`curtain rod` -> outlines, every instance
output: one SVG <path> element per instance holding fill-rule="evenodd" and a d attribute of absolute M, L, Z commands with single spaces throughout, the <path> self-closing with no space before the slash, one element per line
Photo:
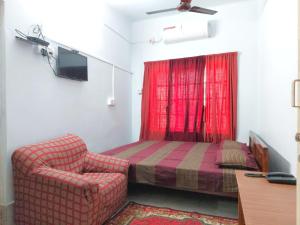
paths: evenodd
<path fill-rule="evenodd" d="M 129 75 L 133 75 L 133 73 L 122 67 L 108 61 L 109 60 L 101 59 L 101 58 L 91 54 L 77 49 L 59 42 L 52 39 L 46 37 L 49 41 L 70 49 L 78 50 L 81 53 L 87 56 L 95 59 L 102 62 L 112 66 L 122 71 L 131 74 Z"/>
<path fill-rule="evenodd" d="M 182 59 L 191 58 L 205 56 L 219 55 L 223 54 L 234 53 L 238 53 L 238 55 L 240 55 L 243 53 L 239 51 L 229 51 L 229 52 L 213 53 L 209 54 L 209 53 L 202 55 L 196 55 L 183 57 L 179 58 L 175 58 L 163 59 L 156 60 L 144 61 L 147 62 L 155 62 L 164 61 L 173 60 Z"/>

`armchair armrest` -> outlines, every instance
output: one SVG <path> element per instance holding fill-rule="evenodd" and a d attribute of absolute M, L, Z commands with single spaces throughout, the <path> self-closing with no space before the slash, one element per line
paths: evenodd
<path fill-rule="evenodd" d="M 126 175 L 127 177 L 129 166 L 129 161 L 127 160 L 117 158 L 109 156 L 94 153 L 88 152 L 85 157 L 84 170 L 86 172 L 95 172 L 116 173 L 121 173 Z"/>
<path fill-rule="evenodd" d="M 91 201 L 95 199 L 98 194 L 99 188 L 98 184 L 90 178 L 82 176 L 82 175 L 65 171 L 63 171 L 47 167 L 40 167 L 32 171 L 31 176 L 32 178 L 36 178 L 38 182 L 44 185 L 47 185 L 52 188 L 59 190 L 65 190 L 69 193 L 76 195 L 80 197 L 86 198 L 87 201 Z M 66 196 L 59 196 L 62 197 L 68 197 Z"/>

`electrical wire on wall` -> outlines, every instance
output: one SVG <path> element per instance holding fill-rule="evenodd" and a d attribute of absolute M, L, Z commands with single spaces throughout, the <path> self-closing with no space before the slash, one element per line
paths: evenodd
<path fill-rule="evenodd" d="M 55 64 L 56 62 L 56 57 L 52 54 L 54 53 L 49 50 L 49 47 L 46 47 L 41 49 L 41 54 L 46 57 L 47 57 L 48 63 L 54 74 L 57 75 L 57 73 L 55 67 L 54 65 L 53 67 L 53 60 Z M 39 25 L 34 25 L 32 30 L 33 34 L 37 35 L 38 38 L 42 38 L 45 42 L 45 37 L 42 32 L 41 26 Z"/>
<path fill-rule="evenodd" d="M 42 27 L 39 25 L 32 25 L 29 30 L 26 34 L 17 29 L 14 29 L 14 32 L 17 33 L 16 38 L 22 41 L 28 42 L 33 44 L 36 45 L 40 46 L 40 53 L 45 57 L 47 57 L 48 63 L 52 70 L 54 74 L 57 74 L 56 67 L 56 58 L 54 54 L 53 49 L 48 47 L 50 43 L 48 42 L 49 40 L 53 44 L 59 46 L 63 46 L 64 48 L 71 49 L 76 49 L 72 46 L 70 46 L 59 42 L 52 39 L 47 38 L 47 42 L 42 30 Z M 80 51 L 81 53 L 87 57 L 90 57 L 102 62 L 103 62 L 112 66 L 127 73 L 132 74 L 132 72 L 127 69 L 108 60 L 84 51 Z M 129 40 L 120 33 L 117 35 L 121 37 L 128 42 Z M 116 32 L 113 28 L 109 28 L 108 25 L 106 25 L 111 31 L 115 33 Z M 137 43 L 133 43 L 131 44 L 135 44 Z"/>
<path fill-rule="evenodd" d="M 33 36 L 46 42 L 44 34 L 43 34 L 41 26 L 37 24 L 38 25 L 33 25 L 31 26 L 29 31 L 28 31 L 27 35 L 17 29 L 15 29 L 15 32 L 21 37 L 25 39 L 29 39 L 28 38 Z M 44 46 L 40 49 L 42 56 L 47 57 L 47 60 L 50 67 L 55 75 L 57 75 L 57 73 L 55 67 L 56 62 L 56 58 L 51 50 L 48 46 Z"/>

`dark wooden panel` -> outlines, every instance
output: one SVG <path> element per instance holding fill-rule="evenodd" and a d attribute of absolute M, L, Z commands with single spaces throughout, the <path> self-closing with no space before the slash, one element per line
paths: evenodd
<path fill-rule="evenodd" d="M 269 151 L 267 146 L 264 142 L 258 135 L 253 132 L 250 132 L 249 141 L 249 145 L 250 149 L 254 156 L 262 172 L 269 172 Z"/>

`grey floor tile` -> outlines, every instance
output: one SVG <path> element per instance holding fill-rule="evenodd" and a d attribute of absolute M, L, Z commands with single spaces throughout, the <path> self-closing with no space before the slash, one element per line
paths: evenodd
<path fill-rule="evenodd" d="M 166 207 L 179 210 L 189 211 L 193 211 L 205 214 L 212 215 L 227 217 L 232 218 L 237 218 L 237 200 L 229 198 L 212 196 L 196 193 L 168 189 L 150 186 L 146 185 L 134 184 L 129 184 L 129 201 L 133 201 L 138 203 L 143 204 L 151 205 L 161 207 Z"/>

